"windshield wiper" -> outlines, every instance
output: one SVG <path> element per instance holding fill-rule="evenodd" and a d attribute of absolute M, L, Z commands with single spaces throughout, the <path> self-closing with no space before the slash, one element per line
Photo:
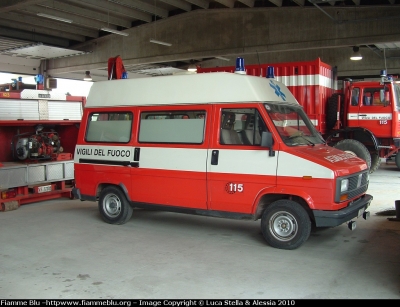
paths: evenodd
<path fill-rule="evenodd" d="M 296 133 L 292 135 L 287 137 L 286 139 L 290 139 L 298 137 L 300 137 L 308 142 L 309 145 L 314 146 L 316 145 L 311 141 L 305 137 L 302 131 L 299 131 L 297 132 Z"/>

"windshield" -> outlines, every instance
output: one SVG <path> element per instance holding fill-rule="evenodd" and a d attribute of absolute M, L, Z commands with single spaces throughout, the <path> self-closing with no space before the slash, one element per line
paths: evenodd
<path fill-rule="evenodd" d="M 285 144 L 289 146 L 295 146 L 308 145 L 313 146 L 316 144 L 325 144 L 325 142 L 319 132 L 318 132 L 305 113 L 302 107 L 297 105 L 282 104 L 282 103 L 277 104 L 267 103 L 265 107 L 271 119 Z"/>

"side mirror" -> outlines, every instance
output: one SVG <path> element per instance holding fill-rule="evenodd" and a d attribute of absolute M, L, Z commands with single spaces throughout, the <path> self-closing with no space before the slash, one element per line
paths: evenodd
<path fill-rule="evenodd" d="M 386 87 L 385 85 L 383 89 L 380 89 L 380 102 L 385 106 L 383 107 L 387 107 L 389 103 L 388 102 L 387 100 L 386 102 L 385 95 L 386 91 Z"/>
<path fill-rule="evenodd" d="M 272 133 L 270 132 L 264 131 L 263 133 L 262 131 L 261 142 L 261 147 L 264 147 L 269 148 L 269 156 L 275 156 L 275 152 L 272 148 L 273 146 L 273 142 Z"/>
<path fill-rule="evenodd" d="M 383 102 L 384 102 L 385 98 L 385 89 L 380 89 L 380 101 Z"/>

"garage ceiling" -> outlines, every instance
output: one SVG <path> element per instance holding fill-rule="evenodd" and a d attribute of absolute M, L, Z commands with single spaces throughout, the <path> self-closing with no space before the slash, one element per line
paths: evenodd
<path fill-rule="evenodd" d="M 400 0 L 356 0 L 340 1 L 318 0 L 179 0 L 30 0 L 2 0 L 0 4 L 0 56 L 0 66 L 4 61 L 4 57 L 18 57 L 35 60 L 50 59 L 60 57 L 81 55 L 82 51 L 74 50 L 74 46 L 108 35 L 116 35 L 101 29 L 107 28 L 111 30 L 123 32 L 127 29 L 150 23 L 195 10 L 215 10 L 219 9 L 268 8 L 301 6 L 308 7 L 316 7 L 324 14 L 324 8 L 333 6 L 342 7 L 357 7 L 365 5 L 371 6 L 375 5 L 388 6 L 400 4 Z M 153 75 L 166 73 L 176 69 L 167 63 L 130 67 L 140 73 Z M 385 46 L 371 46 L 375 48 L 399 48 L 400 42 L 389 42 Z M 96 73 L 106 75 L 106 71 Z M 0 70 L 5 71 L 2 66 Z"/>

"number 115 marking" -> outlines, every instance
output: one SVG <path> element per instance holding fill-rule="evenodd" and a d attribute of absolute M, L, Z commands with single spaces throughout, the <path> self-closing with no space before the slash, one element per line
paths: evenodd
<path fill-rule="evenodd" d="M 243 192 L 244 186 L 243 188 L 243 184 L 230 183 L 229 186 L 230 192 Z"/>

